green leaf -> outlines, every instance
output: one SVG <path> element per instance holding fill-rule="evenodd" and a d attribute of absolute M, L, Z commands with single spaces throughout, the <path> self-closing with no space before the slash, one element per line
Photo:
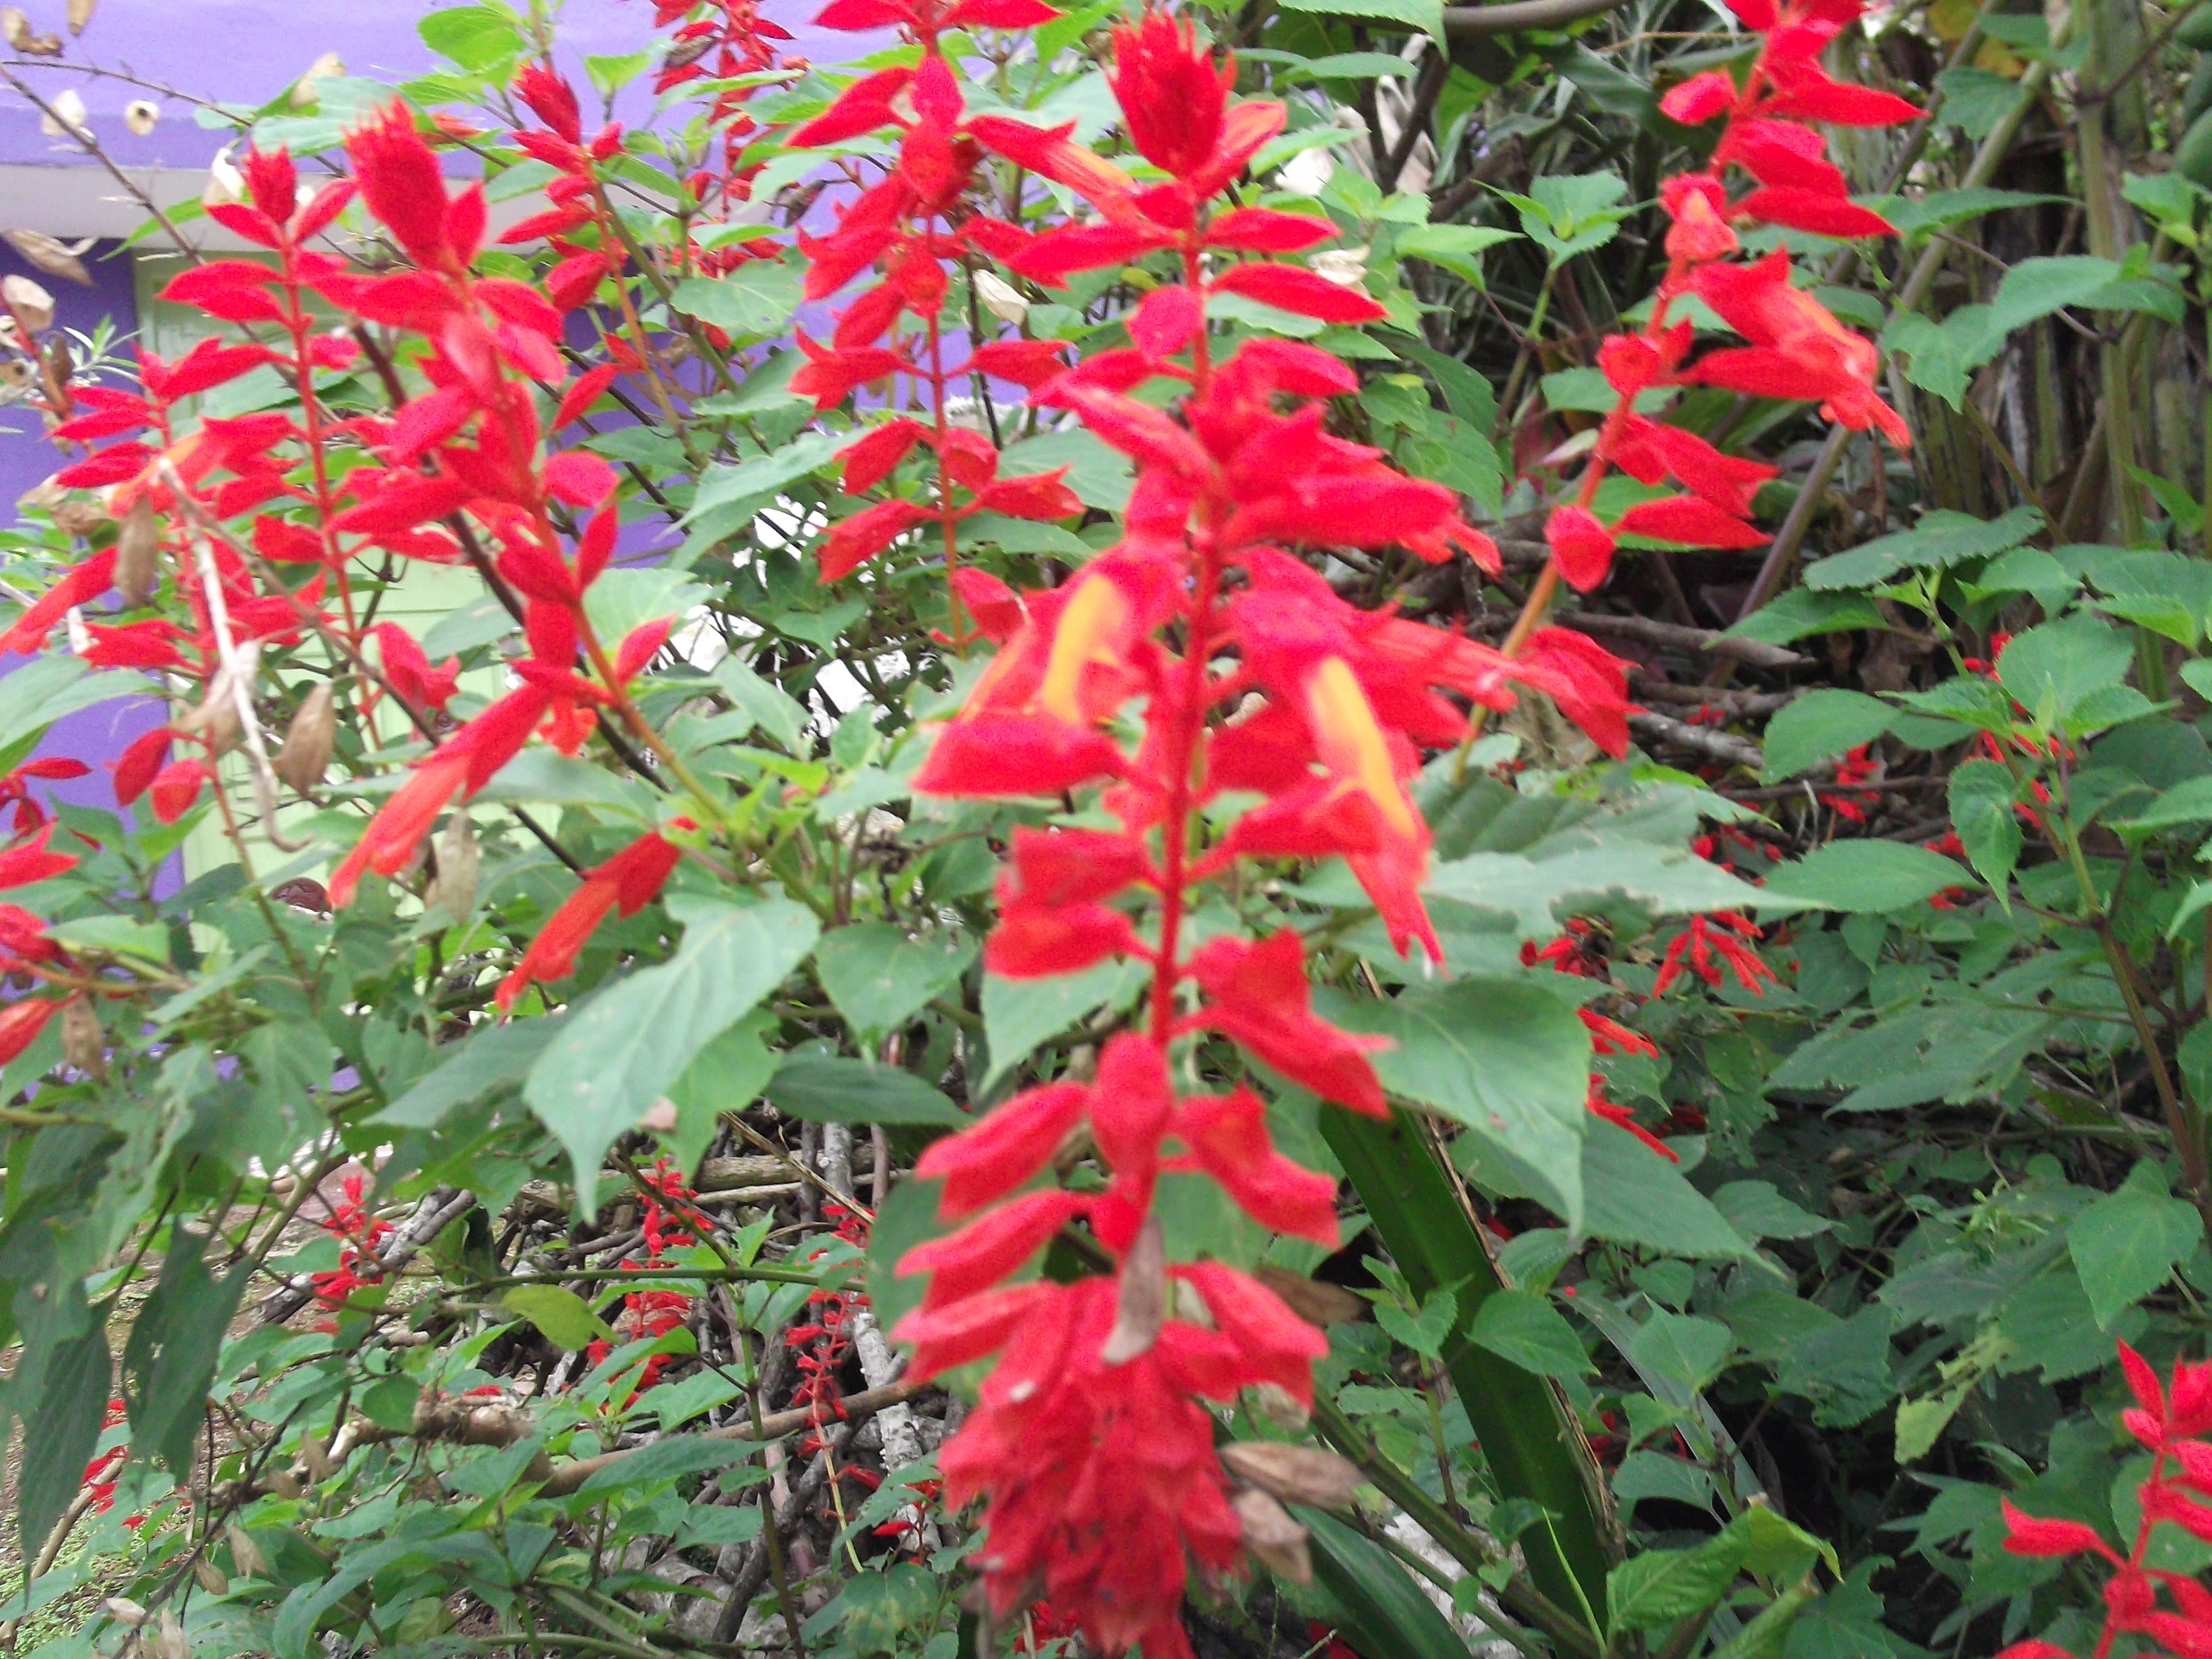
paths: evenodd
<path fill-rule="evenodd" d="M 1618 1125 L 1595 1118 L 1587 1127 L 1581 1164 L 1585 1233 L 1689 1258 L 1741 1257 L 1753 1254 L 1752 1244 L 1739 1234 L 1713 1202 L 1692 1186 L 1675 1166 Z"/>
<path fill-rule="evenodd" d="M 671 1086 L 668 1094 L 677 1110 L 677 1127 L 660 1137 L 679 1170 L 692 1171 L 716 1133 L 722 1114 L 740 1112 L 759 1097 L 781 1057 L 764 1045 L 763 1036 L 773 1032 L 776 1023 L 772 1013 L 759 1010 L 713 1039 Z"/>
<path fill-rule="evenodd" d="M 1790 590 L 1727 630 L 1729 635 L 1784 646 L 1802 637 L 1824 633 L 1860 629 L 1885 630 L 1887 623 L 1872 600 L 1854 593 L 1820 592 L 1800 587 Z"/>
<path fill-rule="evenodd" d="M 1503 1291 L 1492 1295 L 1480 1304 L 1467 1334 L 1472 1340 L 1524 1370 L 1540 1376 L 1562 1377 L 1594 1370 L 1587 1352 L 1565 1318 L 1545 1297 L 1521 1291 Z"/>
<path fill-rule="evenodd" d="M 680 522 L 688 526 L 714 509 L 726 509 L 726 517 L 738 522 L 749 516 L 751 510 L 824 464 L 843 442 L 840 434 L 817 431 L 807 433 L 772 452 L 732 465 L 714 465 L 702 477 L 690 508 Z"/>
<path fill-rule="evenodd" d="M 935 1618 L 941 1600 L 938 1578 L 925 1568 L 912 1562 L 897 1562 L 883 1572 L 859 1572 L 845 1583 L 835 1605 L 846 1640 L 860 1654 L 890 1654 L 921 1650 L 921 1643 L 907 1641 L 909 1633 L 921 1635 Z"/>
<path fill-rule="evenodd" d="M 1291 1512 L 1308 1530 L 1315 1578 L 1352 1617 L 1358 1650 L 1394 1659 L 1468 1659 L 1468 1647 L 1403 1567 L 1383 1548 L 1325 1512 L 1297 1506 Z"/>
<path fill-rule="evenodd" d="M 1736 1231 L 1749 1239 L 1775 1238 L 1791 1239 L 1811 1237 L 1830 1231 L 1833 1223 L 1805 1210 L 1781 1195 L 1772 1182 L 1764 1181 L 1747 1180 L 1728 1182 L 1712 1193 L 1713 1204 Z"/>
<path fill-rule="evenodd" d="M 1440 1358 L 1443 1342 L 1458 1319 L 1457 1299 L 1449 1289 L 1437 1288 L 1424 1297 L 1419 1313 L 1410 1313 L 1394 1301 L 1386 1299 L 1373 1304 L 1376 1323 L 1395 1340 L 1431 1361 Z"/>
<path fill-rule="evenodd" d="M 756 728 L 769 734 L 789 755 L 802 756 L 806 752 L 805 729 L 809 717 L 805 706 L 732 656 L 716 665 L 712 678 L 738 710 L 753 720 Z"/>
<path fill-rule="evenodd" d="M 786 1057 L 763 1093 L 785 1113 L 817 1122 L 915 1124 L 963 1127 L 974 1121 L 940 1092 L 904 1069 L 854 1058 L 803 1052 Z"/>
<path fill-rule="evenodd" d="M 501 1297 L 501 1306 L 527 1321 L 556 1346 L 573 1352 L 586 1348 L 593 1340 L 614 1340 L 614 1333 L 577 1294 L 556 1285 L 514 1286 Z"/>
<path fill-rule="evenodd" d="M 450 1056 L 426 1076 L 422 1077 L 376 1117 L 380 1124 L 398 1127 L 435 1128 L 453 1109 L 503 1085 L 518 1084 L 526 1076 L 548 1042 L 559 1032 L 565 1015 L 516 1020 L 477 1030 L 462 1042 L 440 1051 Z"/>
<path fill-rule="evenodd" d="M 53 921 L 45 931 L 53 940 L 72 949 L 136 957 L 143 960 L 166 963 L 169 959 L 170 934 L 161 924 L 141 921 L 125 915 L 110 913 Z"/>
<path fill-rule="evenodd" d="M 427 47 L 469 71 L 483 71 L 520 53 L 525 46 L 512 15 L 489 5 L 471 5 L 432 10 L 417 20 L 416 32 Z"/>
<path fill-rule="evenodd" d="M 1972 866 L 2000 896 L 2003 897 L 2023 845 L 2023 835 L 2014 808 L 2014 785 L 2011 771 L 2001 763 L 1984 758 L 1966 762 L 1953 771 L 1948 787 L 1948 802 L 1955 829 Z"/>
<path fill-rule="evenodd" d="M 2075 1214 L 2067 1227 L 2068 1247 L 2099 1328 L 2109 1330 L 2124 1310 L 2161 1287 L 2203 1237 L 2203 1219 L 2191 1204 L 2166 1194 L 2156 1167 L 2147 1161 L 2137 1164 L 2121 1188 Z"/>
<path fill-rule="evenodd" d="M 1133 475 L 1128 460 L 1085 428 L 1076 427 L 1046 433 L 1010 444 L 1000 459 L 1000 475 L 1010 477 L 1066 467 L 1064 483 L 1089 507 L 1118 514 L 1126 507 Z"/>
<path fill-rule="evenodd" d="M 1718 1375 L 1733 1345 L 1733 1336 L 1727 1325 L 1707 1318 L 1659 1312 L 1640 1328 L 1629 1345 L 1628 1358 L 1646 1378 L 1662 1379 L 1693 1394 L 1702 1389 Z"/>
<path fill-rule="evenodd" d="M 2091 723 L 2102 723 L 2098 714 L 2084 710 L 2086 702 L 2095 694 L 2119 684 L 2134 660 L 2134 643 L 2127 633 L 2093 616 L 2077 612 L 2056 622 L 2045 623 L 2013 637 L 1996 663 L 1997 678 L 2006 692 L 2039 720 L 2054 717 L 2065 726 L 2086 714 Z"/>
<path fill-rule="evenodd" d="M 1547 939 L 1556 935 L 1565 916 L 1597 909 L 1616 895 L 1660 915 L 1752 908 L 1760 903 L 1762 892 L 1691 852 L 1686 846 L 1661 846 L 1614 837 L 1592 838 L 1589 844 L 1539 859 L 1508 853 L 1480 852 L 1434 866 L 1424 888 L 1426 893 L 1513 918 L 1523 939 Z"/>
<path fill-rule="evenodd" d="M 1944 95 L 1939 118 L 1945 123 L 1960 127 L 1971 140 L 1982 140 L 2021 103 L 2026 93 L 2018 80 L 1972 64 L 1959 64 L 1941 72 L 1936 76 L 1936 84 Z"/>
<path fill-rule="evenodd" d="M 15 1480 L 23 1558 L 35 1560 L 54 1524 L 81 1489 L 85 1466 L 94 1455 L 112 1384 L 112 1361 L 101 1316 L 95 1310 L 88 1329 L 56 1345 L 46 1366 L 37 1399 L 11 1401 L 23 1419 L 21 1464 Z"/>
<path fill-rule="evenodd" d="M 1329 998 L 1328 1018 L 1352 1030 L 1389 1036 L 1395 1046 L 1372 1056 L 1385 1090 L 1452 1117 L 1528 1166 L 1548 1172 L 1578 1171 L 1583 1130 L 1591 1119 L 1585 1109 L 1589 1054 L 1589 1036 L 1573 1008 L 1547 990 L 1526 982 L 1468 978 L 1434 989 L 1410 993 L 1389 1001 Z M 1572 1176 L 1553 1183 L 1571 1226 L 1579 1224 L 1582 1206 L 1579 1178 Z"/>
<path fill-rule="evenodd" d="M 1103 1006 L 1127 1006 L 1145 983 L 1145 964 L 1133 961 L 1109 961 L 1074 974 L 1016 980 L 986 973 L 980 1000 L 990 1066 L 978 1092 L 986 1096 L 993 1085 L 1035 1052 L 1042 1042 L 1072 1027 Z"/>
<path fill-rule="evenodd" d="M 209 1273 L 202 1258 L 203 1239 L 181 1225 L 173 1229 L 156 1288 L 134 1316 L 123 1358 L 133 1441 L 142 1451 L 159 1458 L 180 1482 L 187 1480 L 227 1328 L 251 1273 L 242 1266 L 218 1280 Z"/>
<path fill-rule="evenodd" d="M 1715 1604 L 1725 1594 L 1738 1575 L 1744 1553 L 1743 1541 L 1725 1533 L 1693 1549 L 1647 1551 L 1613 1569 L 1607 1582 L 1608 1628 L 1613 1633 L 1656 1629 L 1671 1626 Z"/>
<path fill-rule="evenodd" d="M 2141 812 L 2121 821 L 2122 827 L 2135 830 L 2166 829 L 2182 824 L 2192 825 L 2212 823 L 2212 775 L 2188 779 L 2160 794 Z"/>
<path fill-rule="evenodd" d="M 857 1038 L 877 1037 L 900 1028 L 933 998 L 954 986 L 977 951 L 974 936 L 961 932 L 917 937 L 890 923 L 855 923 L 826 933 L 816 948 L 815 965 L 821 983 Z"/>
<path fill-rule="evenodd" d="M 1829 842 L 1797 861 L 1779 865 L 1769 872 L 1766 890 L 1781 897 L 1805 901 L 1846 912 L 1885 914 L 1914 906 L 1947 888 L 1967 884 L 1969 873 L 1954 860 L 1918 846 L 1883 841 L 1856 840 Z"/>
<path fill-rule="evenodd" d="M 112 670 L 94 672 L 76 655 L 56 653 L 38 653 L 0 678 L 0 750 L 6 750 L 39 733 L 65 715 L 122 697 L 153 694 L 154 684 L 142 674 Z"/>
<path fill-rule="evenodd" d="M 678 284 L 670 304 L 674 310 L 738 335 L 764 337 L 787 333 L 799 304 L 807 262 L 802 258 L 789 254 L 782 258 L 747 261 L 726 276 L 689 278 Z"/>
<path fill-rule="evenodd" d="M 1435 39 L 1443 38 L 1443 0 L 1284 0 L 1287 10 L 1322 13 L 1330 16 L 1352 16 L 1401 24 Z"/>
<path fill-rule="evenodd" d="M 565 756 L 545 745 L 532 745 L 523 750 L 501 769 L 474 799 L 488 802 L 537 803 L 601 809 L 642 823 L 651 818 L 653 797 L 641 783 L 576 757 Z"/>
<path fill-rule="evenodd" d="M 1912 529 L 1896 532 L 1811 563 L 1804 574 L 1804 586 L 1817 592 L 1869 587 L 1881 583 L 1900 570 L 1949 567 L 1970 559 L 1991 556 L 2022 544 L 2042 526 L 2043 516 L 2038 508 L 2023 505 L 1991 521 L 1942 508 L 1928 511 Z"/>
<path fill-rule="evenodd" d="M 606 1146 L 644 1115 L 711 1041 L 741 1018 L 798 965 L 818 938 L 819 926 L 811 911 L 781 898 L 744 907 L 678 893 L 665 902 L 686 929 L 677 957 L 604 988 L 571 1014 L 532 1067 L 523 1090 L 530 1107 L 568 1150 L 580 1193 L 588 1194 Z"/>
<path fill-rule="evenodd" d="M 1815 763 L 1873 740 L 1887 730 L 1896 710 L 1876 698 L 1846 690 L 1826 688 L 1812 691 L 1785 705 L 1773 714 L 1764 736 L 1765 763 L 1762 780 L 1771 783 L 1791 776 Z"/>
<path fill-rule="evenodd" d="M 756 1443 L 731 1439 L 713 1439 L 694 1434 L 666 1437 L 630 1452 L 593 1472 L 576 1491 L 579 1497 L 590 1498 L 614 1491 L 635 1488 L 740 1463 L 761 1449 Z M 726 1487 L 746 1483 L 732 1482 L 726 1476 L 722 1484 Z M 759 1479 L 766 1480 L 765 1471 L 760 1471 Z"/>

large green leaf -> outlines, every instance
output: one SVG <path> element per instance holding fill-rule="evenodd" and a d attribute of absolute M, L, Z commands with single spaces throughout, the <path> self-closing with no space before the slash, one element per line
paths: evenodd
<path fill-rule="evenodd" d="M 1955 829 L 1971 863 L 2002 896 L 2004 893 L 2023 845 L 2023 835 L 2014 807 L 2015 789 L 2012 774 L 2002 763 L 1985 759 L 1967 760 L 1954 770 L 1949 781 L 1948 801 Z"/>
<path fill-rule="evenodd" d="M 194 1437 L 199 1429 L 226 1329 L 252 1271 L 243 1266 L 218 1280 L 208 1272 L 202 1258 L 203 1240 L 181 1225 L 174 1230 L 155 1289 L 133 1318 L 123 1358 L 133 1442 L 143 1452 L 161 1459 L 180 1482 L 189 1477 L 193 1461 Z"/>
<path fill-rule="evenodd" d="M 974 937 L 963 933 L 917 936 L 891 923 L 872 922 L 840 927 L 823 936 L 816 949 L 815 965 L 823 986 L 858 1038 L 880 1036 L 901 1027 L 933 999 L 953 986 L 976 953 Z"/>
<path fill-rule="evenodd" d="M 416 1083 L 377 1116 L 381 1124 L 397 1127 L 434 1128 L 455 1108 L 501 1086 L 519 1083 L 526 1077 L 549 1042 L 559 1033 L 566 1015 L 512 1021 L 479 1030 L 460 1043 L 441 1051 L 451 1056 Z"/>
<path fill-rule="evenodd" d="M 1377 1074 L 1389 1093 L 1449 1116 L 1529 1167 L 1557 1173 L 1579 1171 L 1591 1048 L 1588 1032 L 1572 1007 L 1535 983 L 1469 978 L 1386 1000 L 1325 997 L 1328 1018 L 1346 1028 L 1389 1036 L 1395 1046 L 1372 1056 Z M 1582 1203 L 1579 1176 L 1571 1173 L 1553 1184 L 1571 1225 L 1580 1224 Z"/>
<path fill-rule="evenodd" d="M 87 1330 L 57 1345 L 44 1369 L 43 1383 L 35 1399 L 14 1401 L 24 1421 L 21 1461 L 16 1480 L 20 1534 L 24 1559 L 35 1559 L 50 1530 L 81 1488 L 85 1466 L 94 1454 L 104 1421 L 112 1380 L 112 1361 L 102 1319 L 96 1311 Z"/>
<path fill-rule="evenodd" d="M 785 1058 L 763 1091 L 767 1098 L 787 1114 L 815 1121 L 938 1125 L 959 1128 L 972 1121 L 946 1097 L 912 1073 L 897 1067 L 854 1058 L 803 1052 Z"/>
<path fill-rule="evenodd" d="M 2130 634 L 2091 615 L 2076 613 L 2017 635 L 2007 645 L 1996 666 L 1999 681 L 2009 696 L 2037 718 L 2069 724 L 2085 718 L 2092 724 L 2101 723 L 2097 706 L 2088 701 L 2119 685 L 2134 659 L 2134 644 Z"/>
<path fill-rule="evenodd" d="M 1775 712 L 1764 734 L 1765 758 L 1764 779 L 1770 782 L 1792 776 L 1810 766 L 1869 742 L 1886 731 L 1897 713 L 1890 705 L 1862 693 L 1826 687 L 1808 693 Z"/>
<path fill-rule="evenodd" d="M 1679 1172 L 1678 1167 L 1616 1124 L 1593 1118 L 1585 1134 L 1581 1169 L 1584 1202 L 1583 1231 L 1595 1236 L 1691 1258 L 1723 1258 L 1752 1255 L 1753 1247 L 1730 1224 L 1726 1216 Z"/>
<path fill-rule="evenodd" d="M 1546 939 L 1556 934 L 1566 917 L 1616 898 L 1632 901 L 1657 914 L 1686 914 L 1745 908 L 1761 902 L 1761 892 L 1682 847 L 1662 847 L 1621 837 L 1595 838 L 1586 846 L 1540 860 L 1513 853 L 1480 852 L 1434 867 L 1424 890 L 1481 910 L 1510 916 L 1524 939 Z"/>
<path fill-rule="evenodd" d="M 5 751 L 67 714 L 123 696 L 151 694 L 158 688 L 143 674 L 121 671 L 94 672 L 77 656 L 57 653 L 35 655 L 0 678 L 0 751 Z"/>
<path fill-rule="evenodd" d="M 1777 866 L 1767 876 L 1767 893 L 1853 913 L 1888 913 L 1918 904 L 1945 888 L 1970 884 L 1970 873 L 1954 860 L 1922 847 L 1871 839 L 1830 842 L 1798 860 Z"/>
<path fill-rule="evenodd" d="M 2067 1243 L 2083 1289 L 2100 1328 L 2109 1330 L 2124 1310 L 2166 1284 L 2175 1267 L 2203 1238 L 2203 1223 L 2194 1206 L 2166 1194 L 2155 1166 L 2147 1161 L 2137 1164 L 2123 1187 L 2075 1215 L 2067 1229 Z"/>
<path fill-rule="evenodd" d="M 780 898 L 742 907 L 679 893 L 665 902 L 687 931 L 677 957 L 604 989 L 571 1014 L 532 1067 L 525 1084 L 526 1101 L 568 1151 L 581 1192 L 588 1192 L 607 1145 L 641 1119 L 712 1040 L 742 1018 L 799 963 L 819 936 L 818 922 L 805 908 Z"/>
<path fill-rule="evenodd" d="M 1905 569 L 1946 568 L 1969 559 L 1990 556 L 2022 544 L 2041 527 L 2044 516 L 2033 507 L 2020 507 L 1991 521 L 1940 507 L 1926 513 L 1913 528 L 1887 535 L 1809 564 L 1804 576 L 1805 587 L 1818 592 L 1872 586 Z"/>
<path fill-rule="evenodd" d="M 1577 1374 L 1593 1369 L 1588 1354 L 1571 1324 L 1545 1297 L 1523 1291 L 1501 1291 L 1482 1302 L 1467 1332 L 1471 1340 L 1523 1370 L 1540 1376 L 1554 1376 Z"/>
<path fill-rule="evenodd" d="M 1386 1550 L 1325 1512 L 1300 1507 L 1292 1513 L 1308 1529 L 1315 1577 L 1350 1613 L 1358 1626 L 1353 1633 L 1362 1652 L 1389 1656 L 1389 1659 L 1468 1659 L 1468 1647 L 1408 1573 Z"/>
<path fill-rule="evenodd" d="M 1102 963 L 1078 973 L 1018 980 L 986 973 L 980 1000 L 990 1066 L 979 1092 L 987 1092 L 995 1082 L 1031 1054 L 1046 1040 L 1065 1031 L 1103 1006 L 1127 1006 L 1142 988 L 1148 969 L 1139 961 L 1120 960 Z"/>
<path fill-rule="evenodd" d="M 672 301 L 672 308 L 736 334 L 763 337 L 787 332 L 799 302 L 807 262 L 797 257 L 748 261 L 724 277 L 690 277 L 678 284 Z"/>

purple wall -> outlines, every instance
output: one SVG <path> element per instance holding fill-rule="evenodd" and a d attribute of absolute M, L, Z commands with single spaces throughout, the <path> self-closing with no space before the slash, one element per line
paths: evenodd
<path fill-rule="evenodd" d="M 34 783 L 33 788 L 58 799 L 110 809 L 114 806 L 112 780 L 103 768 L 131 738 L 160 722 L 162 711 L 151 699 L 128 699 L 94 707 L 58 720 L 36 750 L 40 756 L 68 756 L 85 761 L 95 769 L 88 776 L 60 783 Z M 117 243 L 105 242 L 87 250 L 79 257 L 94 278 L 91 287 L 83 287 L 41 274 L 4 243 L 0 243 L 0 275 L 21 274 L 39 281 L 56 300 L 57 326 L 88 333 L 105 318 L 126 333 L 135 326 L 136 313 L 130 264 Z M 0 512 L 12 517 L 14 501 L 74 457 L 46 439 L 40 411 L 18 404 L 0 410 Z M 27 659 L 19 655 L 0 656 L 0 675 Z"/>
<path fill-rule="evenodd" d="M 204 167 L 224 141 L 224 133 L 197 125 L 190 103 L 125 81 L 87 74 L 85 66 L 136 74 L 195 98 L 259 106 L 281 93 L 325 52 L 336 52 L 349 75 L 393 81 L 427 71 L 435 61 L 416 32 L 416 19 L 435 8 L 374 0 L 102 0 L 83 37 L 65 40 L 65 56 L 27 72 L 44 96 L 73 85 L 86 106 L 88 122 L 105 150 L 125 167 Z M 563 64 L 588 97 L 578 57 L 636 51 L 655 34 L 651 0 L 571 0 L 562 10 L 558 35 Z M 41 133 L 37 112 L 13 96 L 0 97 L 0 164 L 91 165 L 70 140 Z M 824 63 L 845 62 L 883 42 L 812 27 L 822 0 L 768 0 L 761 12 L 796 37 L 785 49 Z M 141 97 L 162 106 L 153 132 L 134 137 L 122 124 L 125 105 Z M 36 28 L 62 33 L 60 0 L 21 0 Z M 628 118 L 644 119 L 650 111 L 649 92 L 620 112 Z"/>

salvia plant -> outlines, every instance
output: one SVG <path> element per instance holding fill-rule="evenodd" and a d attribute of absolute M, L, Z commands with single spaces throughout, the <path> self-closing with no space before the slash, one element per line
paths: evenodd
<path fill-rule="evenodd" d="M 144 203 L 167 340 L 64 334 L 39 282 L 6 278 L 10 394 L 64 453 L 8 541 L 0 869 L 0 1279 L 18 1557 L 0 1621 L 57 1656 L 1000 1653 L 1662 1659 L 2212 1652 L 2212 1371 L 2203 1360 L 2212 887 L 2189 871 L 2212 811 L 2203 460 L 2138 428 L 2152 337 L 2184 358 L 2203 193 L 2154 155 L 2134 82 L 2166 70 L 2171 16 L 1869 15 L 1861 0 L 1466 9 L 836 0 L 812 21 L 854 45 L 815 64 L 756 0 L 662 0 L 658 52 L 574 60 L 544 7 L 427 12 L 437 70 L 395 88 L 322 66 L 261 109 L 202 105 L 234 138 L 197 203 Z M 100 141 L 40 64 L 0 72 L 94 160 Z M 2077 168 L 1995 179 L 2033 121 Z M 69 247 L 27 231 L 9 241 L 49 281 L 85 275 Z M 2000 237 L 2074 190 L 2084 205 L 2042 245 Z M 99 707 L 123 735 L 73 755 L 57 720 Z M 11 9 L 10 48 L 57 55 Z"/>

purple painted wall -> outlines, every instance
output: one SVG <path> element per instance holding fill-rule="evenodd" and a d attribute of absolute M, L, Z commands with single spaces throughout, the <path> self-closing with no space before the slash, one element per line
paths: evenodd
<path fill-rule="evenodd" d="M 37 749 L 40 756 L 71 756 L 94 766 L 87 777 L 55 783 L 36 783 L 33 787 L 56 799 L 111 809 L 114 806 L 112 780 L 104 768 L 131 739 L 160 722 L 161 709 L 149 699 L 130 699 L 97 706 L 59 720 Z M 21 274 L 38 281 L 55 297 L 57 325 L 88 333 L 105 318 L 126 332 L 136 325 L 131 265 L 118 243 L 99 243 L 79 256 L 94 279 L 92 287 L 80 286 L 40 274 L 9 246 L 0 242 L 0 275 Z M 18 404 L 0 408 L 0 512 L 11 516 L 16 498 L 71 459 L 44 437 L 42 417 L 36 410 Z M 27 660 L 19 655 L 0 655 L 0 676 Z"/>
<path fill-rule="evenodd" d="M 17 0 L 37 29 L 64 34 L 66 55 L 29 72 L 43 94 L 74 85 L 86 106 L 88 123 L 109 154 L 125 167 L 204 167 L 223 142 L 222 133 L 198 126 L 190 103 L 122 80 L 87 74 L 88 66 L 137 75 L 194 98 L 259 106 L 281 93 L 325 52 L 336 52 L 350 75 L 391 81 L 423 73 L 435 62 L 415 31 L 417 20 L 435 7 L 380 0 L 102 0 L 84 36 L 69 40 L 61 21 L 63 0 Z M 655 34 L 651 0 L 571 0 L 562 9 L 558 42 L 580 90 L 587 85 L 574 60 L 580 56 L 636 51 Z M 13 97 L 0 100 L 0 163 L 90 166 L 72 142 L 40 132 L 37 112 Z M 769 0 L 761 12 L 796 37 L 787 50 L 827 64 L 851 59 L 881 42 L 813 27 L 821 0 Z M 161 116 L 151 134 L 134 137 L 123 125 L 123 110 L 136 97 L 161 104 Z M 641 120 L 650 111 L 649 94 L 618 112 Z"/>

